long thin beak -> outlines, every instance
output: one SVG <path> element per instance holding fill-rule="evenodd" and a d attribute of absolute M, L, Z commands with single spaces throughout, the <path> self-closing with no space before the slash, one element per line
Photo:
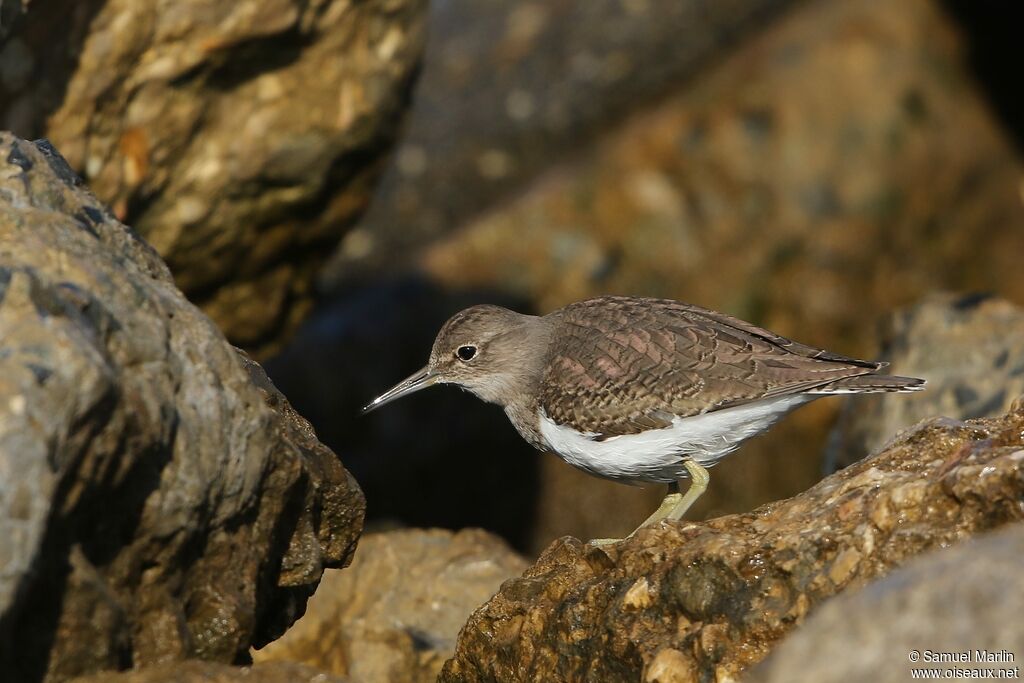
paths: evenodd
<path fill-rule="evenodd" d="M 428 387 L 438 382 L 439 376 L 433 373 L 428 366 L 418 371 L 376 398 L 361 410 L 364 414 L 372 411 L 386 404 L 412 393 Z"/>

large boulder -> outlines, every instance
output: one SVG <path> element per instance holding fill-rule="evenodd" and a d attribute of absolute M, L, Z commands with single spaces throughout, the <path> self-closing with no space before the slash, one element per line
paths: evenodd
<path fill-rule="evenodd" d="M 347 570 L 327 572 L 304 617 L 283 637 L 253 654 L 255 662 L 298 661 L 343 677 L 348 683 L 432 683 L 454 650 L 457 633 L 473 611 L 496 593 L 502 581 L 520 575 L 528 563 L 498 538 L 479 530 L 464 530 L 457 533 L 439 529 L 391 531 L 364 536 L 352 565 Z"/>
<path fill-rule="evenodd" d="M 647 681 L 732 680 L 761 659 L 817 605 L 844 589 L 860 586 L 928 550 L 945 547 L 969 536 L 1024 519 L 1024 400 L 1003 417 L 962 422 L 939 418 L 924 422 L 878 454 L 830 476 L 806 492 L 750 512 L 699 522 L 663 523 L 607 549 L 593 548 L 571 537 L 555 541 L 521 579 L 506 582 L 498 594 L 472 616 L 460 634 L 455 656 L 446 663 L 439 681 L 509 681 L 642 680 Z"/>
<path fill-rule="evenodd" d="M 169 7 L 151 0 L 33 0 L 0 45 L 0 126 L 25 137 L 48 136 L 118 218 L 134 226 L 165 258 L 182 290 L 216 320 L 231 341 L 261 355 L 278 345 L 310 308 L 314 274 L 345 231 L 363 211 L 404 112 L 422 49 L 426 0 L 324 0 L 246 0 L 238 2 L 179 1 Z"/>
<path fill-rule="evenodd" d="M 559 158 L 566 156 L 639 107 L 644 106 L 732 50 L 740 40 L 757 31 L 795 2 L 791 0 L 735 0 L 713 3 L 702 0 L 676 0 L 666 3 L 594 0 L 494 2 L 490 0 L 447 0 L 430 4 L 430 36 L 408 126 L 378 189 L 377 198 L 357 227 L 347 235 L 329 272 L 333 279 L 358 280 L 382 269 L 394 270 L 423 245 L 459 227 L 468 218 L 494 204 Z"/>
<path fill-rule="evenodd" d="M 947 295 L 931 295 L 922 303 L 893 315 L 884 336 L 882 359 L 890 362 L 903 374 L 927 378 L 929 390 L 908 396 L 878 394 L 865 397 L 850 397 L 844 406 L 826 452 L 825 471 L 835 471 L 878 449 L 899 430 L 906 428 L 931 415 L 942 415 L 962 419 L 999 415 L 1006 411 L 1015 398 L 1024 394 L 1024 309 L 1004 299 L 975 295 Z"/>
<path fill-rule="evenodd" d="M 827 683 L 851 682 L 898 683 L 935 674 L 914 675 L 912 669 L 938 670 L 939 678 L 1020 678 L 1020 658 L 1024 643 L 1024 576 L 1021 571 L 1024 554 L 1024 524 L 1012 524 L 1009 528 L 973 539 L 955 547 L 930 552 L 883 578 L 828 601 L 778 646 L 767 659 L 744 679 L 747 683 L 788 683 L 799 680 Z M 1004 670 L 996 675 L 980 675 L 984 669 Z M 951 654 L 964 659 L 951 660 Z"/>
<path fill-rule="evenodd" d="M 212 321 L 183 298 L 156 252 L 106 210 L 51 147 L 0 133 L 0 668 L 6 681 L 57 681 L 81 674 L 193 657 L 229 663 L 247 656 L 249 648 L 277 637 L 301 612 L 325 568 L 346 565 L 362 528 L 363 494 L 332 452 L 317 441 L 308 423 L 295 413 L 258 367 L 228 343 Z"/>

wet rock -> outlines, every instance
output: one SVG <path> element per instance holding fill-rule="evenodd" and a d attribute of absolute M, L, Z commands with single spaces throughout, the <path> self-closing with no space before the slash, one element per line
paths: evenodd
<path fill-rule="evenodd" d="M 344 680 L 297 663 L 275 662 L 248 667 L 237 667 L 207 662 L 189 661 L 162 665 L 141 670 L 116 674 L 106 673 L 74 679 L 72 683 L 348 683 Z"/>
<path fill-rule="evenodd" d="M 796 680 L 811 680 L 823 683 L 846 681 L 875 681 L 883 683 L 911 680 L 913 668 L 972 669 L 985 668 L 1004 669 L 1017 668 L 1017 675 L 1003 678 L 1019 678 L 1021 652 L 1024 647 L 1024 622 L 1019 617 L 1024 609 L 1021 563 L 1024 552 L 1024 526 L 1016 523 L 1009 528 L 967 541 L 953 548 L 930 552 L 883 578 L 824 603 L 743 681 L 751 683 L 786 683 Z M 938 662 L 931 653 L 969 653 L 967 662 Z"/>
<path fill-rule="evenodd" d="M 805 342 L 864 358 L 877 354 L 877 327 L 893 310 L 915 303 L 932 290 L 991 291 L 1024 302 L 1024 237 L 1020 182 L 1024 168 L 965 69 L 964 44 L 951 19 L 929 0 L 889 3 L 872 0 L 803 3 L 662 101 L 637 108 L 634 116 L 571 161 L 554 167 L 519 196 L 490 210 L 425 250 L 416 263 L 443 288 L 501 287 L 542 314 L 574 300 L 605 293 L 667 296 L 722 310 Z M 737 512 L 804 490 L 819 478 L 822 453 L 841 401 L 823 400 L 801 410 L 718 466 L 696 516 Z M 609 533 L 607 521 L 569 526 L 557 514 L 537 522 L 551 533 L 592 537 Z M 611 485 L 598 509 L 613 510 L 643 493 Z M 565 501 L 590 495 L 588 478 L 580 475 L 577 488 L 556 490 Z M 541 501 L 541 510 L 558 510 L 558 502 Z"/>
<path fill-rule="evenodd" d="M 499 539 L 480 530 L 464 530 L 457 533 L 440 530 L 405 530 L 367 535 L 362 542 L 351 567 L 342 572 L 327 572 L 305 615 L 285 636 L 253 654 L 255 661 L 298 661 L 342 676 L 351 683 L 434 682 L 444 661 L 454 653 L 456 636 L 469 615 L 496 592 L 503 581 L 521 573 L 528 564 Z"/>
<path fill-rule="evenodd" d="M 325 568 L 347 564 L 361 528 L 364 503 L 361 492 L 333 453 L 317 441 L 308 423 L 296 414 L 256 365 L 227 343 L 212 321 L 184 299 L 157 253 L 88 193 L 61 157 L 47 144 L 31 144 L 0 133 L 0 473 L 0 672 L 14 681 L 60 681 L 80 674 L 192 658 L 229 662 L 246 657 L 249 648 L 277 637 L 299 615 Z"/>
<path fill-rule="evenodd" d="M 448 0 L 430 4 L 430 37 L 407 131 L 384 177 L 376 199 L 358 228 L 348 235 L 331 270 L 332 278 L 350 278 L 400 264 L 405 256 L 494 203 L 551 163 L 587 142 L 629 112 L 655 98 L 733 48 L 737 40 L 762 27 L 793 2 L 789 0 L 736 0 L 726 3 L 683 0 L 667 3 L 579 0 L 497 3 L 486 0 Z"/>
<path fill-rule="evenodd" d="M 423 43 L 424 0 L 317 1 L 279 0 L 210 3 L 203 0 L 178 1 L 170 11 L 159 3 L 130 0 L 35 0 L 0 48 L 0 125 L 24 137 L 48 136 L 119 218 L 134 226 L 164 256 L 182 290 L 216 320 L 231 341 L 261 355 L 275 347 L 309 311 L 314 274 L 344 232 L 363 212 L 406 105 Z"/>
<path fill-rule="evenodd" d="M 1016 397 L 1024 394 L 1024 310 L 1006 300 L 982 296 L 933 295 L 918 305 L 894 315 L 885 334 L 883 359 L 889 361 L 903 373 L 928 378 L 928 390 L 900 401 L 877 395 L 846 403 L 829 445 L 826 458 L 826 471 L 834 471 L 881 447 L 893 434 L 931 415 L 940 415 L 960 419 L 997 415 L 1005 411 Z"/>
<path fill-rule="evenodd" d="M 763 657 L 817 605 L 844 589 L 861 586 L 922 553 L 1024 518 L 1024 404 L 1021 400 L 1003 417 L 960 422 L 939 418 L 923 422 L 880 453 L 832 475 L 804 493 L 750 512 L 705 521 L 661 524 L 606 550 L 587 547 L 572 537 L 555 541 L 521 579 L 506 582 L 497 595 L 472 616 L 460 635 L 455 656 L 446 663 L 439 681 L 604 680 L 732 680 Z"/>

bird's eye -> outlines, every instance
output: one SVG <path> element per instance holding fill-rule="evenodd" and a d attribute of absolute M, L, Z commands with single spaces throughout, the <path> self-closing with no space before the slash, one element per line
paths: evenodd
<path fill-rule="evenodd" d="M 475 357 L 477 350 L 476 346 L 466 345 L 464 346 L 460 346 L 456 351 L 456 356 L 463 361 L 470 361 Z"/>

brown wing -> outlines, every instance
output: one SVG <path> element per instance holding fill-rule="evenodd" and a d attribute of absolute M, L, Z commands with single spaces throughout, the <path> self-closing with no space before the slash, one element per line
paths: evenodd
<path fill-rule="evenodd" d="M 605 297 L 572 304 L 558 312 L 559 324 L 540 388 L 540 406 L 554 422 L 607 437 L 668 426 L 674 416 L 689 416 L 774 396 L 799 393 L 848 377 L 875 373 L 882 365 L 845 357 L 804 345 L 729 316 L 671 300 Z"/>

